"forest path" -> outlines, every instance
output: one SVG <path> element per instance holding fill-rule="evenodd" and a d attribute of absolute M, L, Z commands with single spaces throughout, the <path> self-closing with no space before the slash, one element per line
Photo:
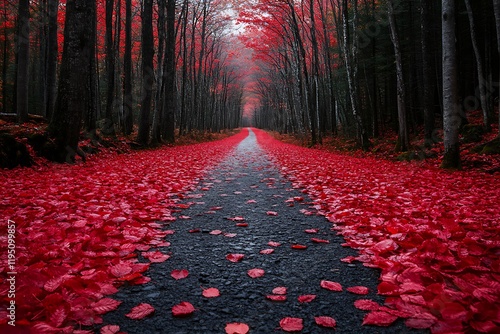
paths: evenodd
<path fill-rule="evenodd" d="M 331 316 L 337 321 L 336 333 L 408 333 L 417 331 L 407 329 L 401 319 L 389 328 L 361 326 L 365 312 L 355 308 L 353 304 L 358 299 L 371 299 L 383 305 L 383 297 L 376 295 L 379 271 L 365 267 L 359 262 L 348 264 L 339 260 L 357 252 L 341 245 L 345 240 L 331 230 L 331 224 L 323 216 L 303 214 L 311 211 L 309 200 L 305 195 L 293 189 L 288 181 L 280 176 L 277 168 L 258 145 L 254 133 L 250 130 L 249 135 L 214 169 L 199 183 L 197 190 L 187 195 L 183 202 L 191 206 L 178 214 L 178 219 L 164 227 L 175 232 L 165 238 L 172 246 L 159 249 L 171 255 L 167 261 L 152 265 L 146 275 L 152 280 L 144 285 L 122 287 L 113 298 L 123 302 L 117 310 L 104 315 L 104 325 L 115 324 L 128 333 L 223 333 L 227 323 L 242 322 L 250 325 L 250 333 L 272 333 L 279 329 L 281 318 L 295 317 L 304 319 L 303 333 L 329 333 L 334 331 L 315 325 L 314 316 Z M 156 309 L 154 314 L 142 320 L 132 320 L 123 316 L 140 303 L 149 303 Z M 172 317 L 171 308 L 183 301 L 191 303 L 197 310 L 185 319 Z M 286 301 L 277 302 L 266 299 L 275 287 L 287 287 Z M 335 292 L 320 288 L 322 279 L 342 284 L 343 291 Z M 369 287 L 369 294 L 365 296 L 350 293 L 345 289 L 354 286 Z M 202 297 L 203 288 L 213 287 L 220 290 L 220 296 L 215 298 Z M 176 280 L 169 275 L 175 269 L 185 269 L 189 271 L 187 278 Z M 248 277 L 247 271 L 254 268 L 264 269 L 265 275 L 258 278 Z M 243 260 L 236 263 L 228 261 L 225 256 L 232 253 L 244 254 Z M 299 295 L 317 295 L 310 303 L 299 303 Z M 307 249 L 292 249 L 293 244 L 306 245 Z M 272 254 L 260 254 L 263 249 L 275 249 Z M 314 243 L 311 238 L 326 240 L 330 243 Z M 306 229 L 318 229 L 318 234 L 307 234 Z M 268 246 L 269 241 L 281 243 L 278 247 Z M 246 227 L 236 225 L 247 222 Z"/>

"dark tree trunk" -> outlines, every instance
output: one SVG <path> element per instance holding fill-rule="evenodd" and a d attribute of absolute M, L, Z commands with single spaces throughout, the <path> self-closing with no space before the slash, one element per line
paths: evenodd
<path fill-rule="evenodd" d="M 47 70 L 46 105 L 45 117 L 50 120 L 54 110 L 56 95 L 58 52 L 57 30 L 58 28 L 57 23 L 57 19 L 59 0 L 49 0 L 48 5 L 48 15 L 49 19 L 48 24 L 48 41 Z"/>
<path fill-rule="evenodd" d="M 125 40 L 124 63 L 124 73 L 123 96 L 124 127 L 124 131 L 125 135 L 131 134 L 133 127 L 133 109 L 132 86 L 132 51 L 131 53 L 132 45 L 132 34 L 131 30 L 132 20 L 132 9 L 131 0 L 125 0 L 126 13 L 125 26 Z"/>
<path fill-rule="evenodd" d="M 113 116 L 115 77 L 115 60 L 113 38 L 113 10 L 114 0 L 106 0 L 105 27 L 106 25 L 105 34 L 106 64 L 106 79 L 107 77 L 106 88 L 107 96 L 106 100 L 105 117 L 106 121 L 104 133 L 108 135 L 115 135 Z"/>
<path fill-rule="evenodd" d="M 500 61 L 500 0 L 493 0 L 494 11 L 496 30 L 497 38 L 497 44 L 498 58 Z M 500 137 L 500 98 L 499 100 L 498 108 L 499 114 L 498 120 L 499 126 L 498 137 Z M 500 81 L 500 71 L 498 80 Z M 500 70 L 500 64 L 499 66 L 499 72 Z"/>
<path fill-rule="evenodd" d="M 167 34 L 166 38 L 165 61 L 165 78 L 164 82 L 165 88 L 165 114 L 166 118 L 165 139 L 168 142 L 173 143 L 175 139 L 175 109 L 176 105 L 175 100 L 176 93 L 175 78 L 175 45 L 176 41 L 175 36 L 175 0 L 167 0 L 167 11 L 166 30 Z"/>
<path fill-rule="evenodd" d="M 29 79 L 29 52 L 30 30 L 30 23 L 29 0 L 20 0 L 18 9 L 17 54 L 17 85 L 16 108 L 18 120 L 19 123 L 25 123 L 28 119 L 28 110 L 29 106 L 28 101 Z"/>
<path fill-rule="evenodd" d="M 154 53 L 153 28 L 152 24 L 153 4 L 153 0 L 144 0 L 142 16 L 142 95 L 139 125 L 139 129 L 137 138 L 137 142 L 142 145 L 147 145 L 149 140 L 150 124 L 150 114 L 152 98 L 152 93 L 154 81 L 153 59 Z"/>
<path fill-rule="evenodd" d="M 435 119 L 434 118 L 433 102 L 434 100 L 433 95 L 434 86 L 432 76 L 433 71 L 434 73 L 434 66 L 432 66 L 433 60 L 433 55 L 430 44 L 432 39 L 432 32 L 430 28 L 432 21 L 429 7 L 431 3 L 431 0 L 420 0 L 421 22 L 421 41 L 422 63 L 423 89 L 423 98 L 424 130 L 425 146 L 430 147 L 435 141 L 433 137 Z"/>
<path fill-rule="evenodd" d="M 89 109 L 90 102 L 90 90 L 89 90 L 91 58 L 94 57 L 92 44 L 94 39 L 92 36 L 95 32 L 92 23 L 89 29 L 89 22 L 94 22 L 95 8 L 95 2 L 89 1 L 68 0 L 66 6 L 66 16 L 64 36 L 65 41 L 60 71 L 60 76 L 55 110 L 48 131 L 50 137 L 54 138 L 56 146 L 54 160 L 61 162 L 73 162 L 78 149 L 78 143 L 83 114 Z"/>

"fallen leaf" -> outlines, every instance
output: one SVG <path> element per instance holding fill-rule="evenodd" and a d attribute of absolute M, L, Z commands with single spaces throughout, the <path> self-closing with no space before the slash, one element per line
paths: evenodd
<path fill-rule="evenodd" d="M 127 317 L 131 319 L 139 320 L 142 319 L 151 314 L 155 311 L 154 307 L 147 303 L 142 303 L 132 308 L 130 312 L 125 315 Z"/>
<path fill-rule="evenodd" d="M 310 294 L 306 295 L 301 295 L 298 297 L 298 301 L 301 303 L 307 303 L 313 301 L 316 297 L 317 296 L 313 294 Z"/>
<path fill-rule="evenodd" d="M 245 203 L 250 204 L 257 203 L 257 201 L 252 199 L 250 200 L 249 200 Z"/>
<path fill-rule="evenodd" d="M 203 290 L 202 295 L 207 298 L 212 298 L 220 296 L 220 291 L 216 288 L 208 288 Z"/>
<path fill-rule="evenodd" d="M 315 234 L 319 232 L 319 229 L 307 229 L 303 232 L 310 234 Z"/>
<path fill-rule="evenodd" d="M 240 227 L 248 227 L 248 223 L 236 223 L 235 226 Z"/>
<path fill-rule="evenodd" d="M 244 254 L 231 253 L 231 254 L 226 255 L 226 259 L 232 262 L 239 262 L 244 258 Z"/>
<path fill-rule="evenodd" d="M 365 315 L 362 325 L 388 326 L 389 326 L 398 319 L 398 317 L 394 315 L 390 314 L 386 312 L 377 311 L 373 311 Z"/>
<path fill-rule="evenodd" d="M 285 301 L 287 300 L 287 296 L 285 295 L 266 295 L 266 298 L 273 301 Z"/>
<path fill-rule="evenodd" d="M 352 293 L 360 295 L 366 295 L 369 293 L 369 289 L 367 287 L 361 286 L 355 286 L 351 287 L 348 287 L 346 290 Z"/>
<path fill-rule="evenodd" d="M 279 214 L 277 212 L 273 211 L 267 211 L 266 214 L 270 216 L 276 216 Z"/>
<path fill-rule="evenodd" d="M 248 276 L 250 276 L 252 278 L 258 278 L 264 276 L 265 272 L 263 269 L 255 268 L 247 271 Z"/>
<path fill-rule="evenodd" d="M 317 325 L 328 328 L 335 328 L 336 326 L 336 322 L 332 317 L 324 316 L 319 316 L 314 318 Z"/>
<path fill-rule="evenodd" d="M 307 246 L 306 245 L 298 244 L 294 244 L 290 247 L 293 249 L 299 250 L 303 250 L 307 249 Z"/>
<path fill-rule="evenodd" d="M 277 287 L 272 290 L 273 295 L 274 294 L 279 295 L 285 295 L 287 292 L 287 288 L 285 287 Z"/>
<path fill-rule="evenodd" d="M 281 244 L 282 243 L 271 241 L 267 243 L 269 244 L 268 245 L 272 247 L 279 247 Z"/>
<path fill-rule="evenodd" d="M 330 241 L 328 240 L 316 238 L 311 238 L 311 241 L 315 243 L 330 243 Z"/>
<path fill-rule="evenodd" d="M 342 287 L 340 283 L 324 280 L 322 280 L 320 284 L 321 287 L 328 290 L 332 291 L 336 291 L 338 292 L 342 291 Z"/>
<path fill-rule="evenodd" d="M 274 249 L 270 248 L 272 249 L 264 249 L 259 252 L 261 254 L 270 254 L 274 252 Z"/>
<path fill-rule="evenodd" d="M 111 298 L 103 298 L 98 301 L 92 304 L 92 307 L 94 311 L 98 314 L 104 314 L 111 311 L 115 310 L 119 307 L 118 306 L 123 302 L 115 300 Z"/>
<path fill-rule="evenodd" d="M 119 332 L 120 330 L 120 326 L 116 325 L 105 325 L 107 326 L 103 326 L 100 330 L 100 333 L 103 334 L 115 334 Z"/>
<path fill-rule="evenodd" d="M 222 231 L 220 230 L 214 230 L 212 231 L 208 234 L 214 235 L 218 235 L 222 234 Z"/>
<path fill-rule="evenodd" d="M 173 270 L 171 273 L 171 277 L 177 280 L 183 279 L 187 277 L 189 274 L 188 270 L 184 269 L 180 269 L 182 270 Z"/>
<path fill-rule="evenodd" d="M 372 300 L 365 299 L 355 300 L 354 305 L 355 307 L 361 310 L 370 311 L 374 311 L 379 309 L 380 307 L 380 305 L 374 301 Z"/>
<path fill-rule="evenodd" d="M 287 332 L 300 331 L 303 329 L 303 319 L 299 318 L 287 317 L 280 320 L 280 326 L 283 330 Z"/>
<path fill-rule="evenodd" d="M 244 323 L 228 323 L 225 328 L 226 334 L 246 334 L 248 333 L 250 329 L 248 325 Z"/>
<path fill-rule="evenodd" d="M 237 236 L 237 234 L 235 233 L 224 233 L 224 236 L 229 238 L 233 238 Z"/>
<path fill-rule="evenodd" d="M 184 301 L 172 307 L 172 315 L 175 317 L 185 317 L 191 315 L 195 310 L 194 306 L 190 303 Z"/>

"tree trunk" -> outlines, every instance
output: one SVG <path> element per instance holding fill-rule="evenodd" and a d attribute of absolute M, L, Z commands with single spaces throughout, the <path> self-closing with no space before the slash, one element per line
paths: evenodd
<path fill-rule="evenodd" d="M 164 67 L 165 75 L 164 81 L 165 87 L 165 117 L 166 115 L 165 140 L 172 144 L 175 140 L 175 109 L 176 105 L 175 100 L 176 96 L 175 73 L 175 46 L 176 42 L 175 33 L 175 10 L 176 0 L 167 0 L 167 9 L 166 30 L 167 34 L 166 38 L 165 59 L 165 69 Z"/>
<path fill-rule="evenodd" d="M 126 13 L 125 26 L 125 39 L 124 62 L 124 72 L 123 95 L 124 128 L 124 135 L 130 135 L 133 129 L 133 108 L 132 85 L 132 34 L 131 30 L 132 20 L 132 7 L 131 0 L 125 0 Z"/>
<path fill-rule="evenodd" d="M 139 126 L 137 142 L 142 145 L 147 145 L 149 140 L 150 124 L 150 114 L 154 76 L 153 60 L 154 52 L 153 29 L 152 24 L 153 4 L 153 0 L 144 0 L 142 16 L 142 95 Z"/>
<path fill-rule="evenodd" d="M 48 26 L 48 39 L 47 74 L 47 79 L 45 117 L 50 120 L 54 110 L 56 96 L 58 52 L 57 29 L 58 29 L 57 20 L 59 0 L 49 0 L 48 5 L 49 11 L 48 15 L 49 19 Z"/>
<path fill-rule="evenodd" d="M 61 65 L 57 99 L 53 117 L 48 129 L 50 137 L 54 138 L 56 147 L 54 160 L 61 162 L 73 162 L 78 149 L 78 143 L 82 117 L 91 102 L 88 86 L 90 75 L 89 67 L 91 63 L 92 51 L 92 36 L 95 32 L 89 22 L 93 22 L 93 17 L 95 2 L 89 1 L 68 0 L 66 6 L 66 15 L 64 35 L 65 40 Z"/>
<path fill-rule="evenodd" d="M 97 78 L 98 74 L 97 69 L 97 37 L 95 31 L 97 31 L 97 17 L 95 12 L 92 12 L 92 22 L 93 32 L 91 36 L 90 47 L 90 62 L 88 67 L 89 73 L 89 80 L 88 84 L 89 100 L 88 109 L 86 113 L 85 124 L 85 128 L 87 133 L 92 140 L 97 138 L 96 128 L 97 114 L 98 91 Z M 92 10 L 96 10 L 95 6 L 92 6 Z"/>
<path fill-rule="evenodd" d="M 409 148 L 408 127 L 407 123 L 406 100 L 405 84 L 403 76 L 403 68 L 401 51 L 399 38 L 396 25 L 392 0 L 387 1 L 388 16 L 391 34 L 391 39 L 393 44 L 396 64 L 397 90 L 398 120 L 398 141 L 396 151 L 406 152 Z"/>
<path fill-rule="evenodd" d="M 19 123 L 23 123 L 28 121 L 28 110 L 29 106 L 28 102 L 29 82 L 29 54 L 30 32 L 30 23 L 29 0 L 19 0 L 17 36 L 17 85 L 16 108 L 18 120 Z"/>
<path fill-rule="evenodd" d="M 432 37 L 430 26 L 432 22 L 429 7 L 432 0 L 420 0 L 421 28 L 421 41 L 422 63 L 423 89 L 423 100 L 424 126 L 425 147 L 430 147 L 435 141 L 433 137 L 434 127 L 433 92 L 434 87 L 432 77 L 432 73 L 434 72 L 432 64 L 433 60 L 430 44 Z"/>
<path fill-rule="evenodd" d="M 498 55 L 499 61 L 500 59 L 500 0 L 493 0 L 494 12 L 496 26 L 497 40 L 497 45 Z M 500 98 L 499 100 L 498 110 L 499 112 L 499 116 L 498 120 L 499 124 L 499 130 L 498 135 L 500 138 Z M 498 81 L 500 81 L 500 64 L 499 67 L 499 74 Z"/>
<path fill-rule="evenodd" d="M 475 26 L 474 17 L 471 6 L 469 0 L 464 0 L 467 10 L 469 21 L 471 40 L 474 52 L 476 63 L 479 85 L 480 98 L 483 115 L 483 127 L 486 132 L 491 132 L 490 116 L 491 112 L 489 106 L 486 90 L 487 83 L 484 74 L 484 69 L 482 57 L 480 53 L 475 30 Z"/>
<path fill-rule="evenodd" d="M 115 136 L 113 117 L 114 96 L 115 78 L 115 60 L 113 40 L 113 8 L 114 0 L 106 0 L 105 27 L 106 25 L 105 34 L 106 64 L 106 69 L 107 87 L 105 115 L 106 122 L 104 132 L 105 134 Z"/>
<path fill-rule="evenodd" d="M 442 58 L 443 92 L 443 118 L 444 140 L 444 148 L 445 150 L 442 165 L 443 168 L 460 168 L 459 128 L 461 121 L 459 110 L 458 97 L 458 80 L 457 67 L 456 48 L 455 43 L 456 39 L 455 30 L 455 5 L 454 0 L 442 0 L 442 45 L 443 53 Z"/>

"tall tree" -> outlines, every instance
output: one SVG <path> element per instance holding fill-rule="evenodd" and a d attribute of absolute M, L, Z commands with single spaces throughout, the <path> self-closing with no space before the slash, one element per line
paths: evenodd
<path fill-rule="evenodd" d="M 125 0 L 126 13 L 125 26 L 125 39 L 124 62 L 124 71 L 123 94 L 124 130 L 124 134 L 129 135 L 133 129 L 133 108 L 132 85 L 132 0 Z"/>
<path fill-rule="evenodd" d="M 91 94 L 89 89 L 91 61 L 93 50 L 92 44 L 94 40 L 93 35 L 95 31 L 92 24 L 95 13 L 95 1 L 67 0 L 64 36 L 64 44 L 56 104 L 52 120 L 48 127 L 49 136 L 55 139 L 55 160 L 61 162 L 73 162 L 78 149 L 78 143 L 83 114 L 88 110 L 91 103 Z"/>
<path fill-rule="evenodd" d="M 497 39 L 497 44 L 498 56 L 499 62 L 500 60 L 500 0 L 493 0 L 494 12 L 496 29 Z M 500 138 L 500 98 L 498 107 L 499 113 L 498 121 L 499 123 L 499 128 L 498 135 Z M 500 64 L 499 66 L 499 82 L 500 80 Z"/>
<path fill-rule="evenodd" d="M 105 39 L 106 61 L 106 98 L 105 117 L 106 121 L 105 128 L 105 134 L 115 135 L 114 127 L 113 114 L 115 87 L 115 58 L 113 38 L 113 16 L 114 0 L 106 0 L 105 15 Z"/>
<path fill-rule="evenodd" d="M 46 82 L 47 86 L 46 91 L 46 95 L 45 117 L 50 120 L 54 110 L 57 86 L 57 74 L 58 52 L 58 47 L 57 32 L 58 28 L 57 23 L 59 0 L 48 0 L 48 39 L 47 43 L 48 47 L 47 54 L 47 77 Z"/>
<path fill-rule="evenodd" d="M 442 53 L 443 99 L 443 115 L 444 147 L 445 150 L 442 165 L 443 168 L 460 168 L 459 128 L 461 121 L 458 100 L 458 79 L 457 68 L 455 24 L 455 4 L 454 0 L 442 0 Z"/>
<path fill-rule="evenodd" d="M 150 114 L 154 76 L 153 61 L 154 51 L 153 30 L 153 26 L 152 22 L 153 18 L 153 0 L 144 0 L 142 14 L 142 77 L 142 88 L 141 105 L 139 125 L 139 129 L 137 137 L 137 142 L 142 145 L 147 145 L 149 140 L 150 124 Z"/>
<path fill-rule="evenodd" d="M 486 132 L 491 132 L 490 115 L 491 113 L 486 91 L 486 86 L 487 84 L 484 72 L 483 60 L 480 52 L 476 34 L 475 22 L 471 4 L 469 0 L 464 0 L 468 14 L 471 40 L 474 52 L 476 63 L 476 67 L 477 71 L 481 105 L 483 114 L 483 126 Z"/>
<path fill-rule="evenodd" d="M 166 38 L 165 59 L 165 66 L 164 70 L 166 75 L 164 79 L 165 91 L 165 113 L 166 117 L 165 138 L 168 142 L 172 143 L 175 139 L 174 135 L 175 127 L 175 117 L 174 119 L 176 105 L 175 100 L 176 95 L 175 74 L 175 47 L 176 43 L 175 30 L 175 16 L 176 0 L 167 0 L 166 30 L 167 34 Z"/>
<path fill-rule="evenodd" d="M 399 37 L 396 25 L 393 4 L 393 0 L 387 0 L 387 6 L 388 16 L 391 35 L 391 39 L 393 44 L 396 64 L 397 97 L 398 113 L 398 142 L 396 150 L 404 152 L 409 150 L 409 146 L 408 127 L 407 122 L 406 101 L 405 82 L 403 76 L 403 65 L 401 49 Z"/>
<path fill-rule="evenodd" d="M 432 21 L 429 7 L 431 3 L 431 0 L 420 0 L 421 30 L 421 48 L 422 58 L 423 98 L 424 130 L 425 146 L 429 147 L 434 141 L 433 137 L 434 127 L 433 92 L 434 86 L 432 78 L 433 68 L 432 64 L 433 60 L 433 51 L 432 53 L 430 44 L 432 39 L 432 33 L 430 25 L 431 25 Z"/>
<path fill-rule="evenodd" d="M 30 32 L 30 22 L 29 0 L 20 0 L 18 10 L 17 44 L 17 93 L 16 100 L 18 122 L 23 123 L 28 120 L 28 114 L 29 102 L 28 98 L 29 86 L 29 54 Z"/>

